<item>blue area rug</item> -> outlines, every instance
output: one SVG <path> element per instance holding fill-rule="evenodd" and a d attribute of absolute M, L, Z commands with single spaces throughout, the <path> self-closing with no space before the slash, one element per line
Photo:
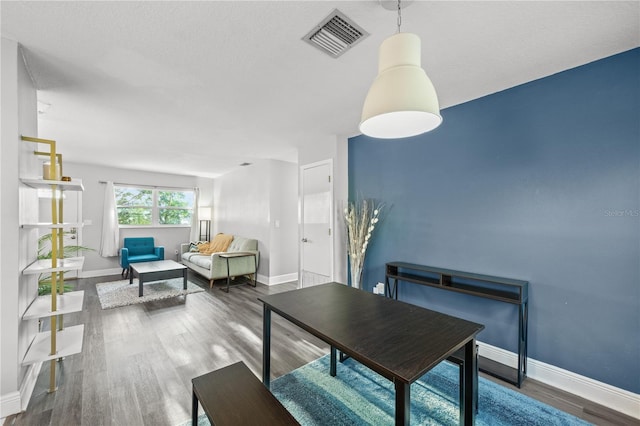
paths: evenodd
<path fill-rule="evenodd" d="M 329 376 L 329 357 L 325 356 L 272 381 L 271 391 L 302 425 L 394 425 L 395 391 L 391 382 L 351 359 L 337 365 L 337 377 Z M 585 421 L 486 379 L 479 377 L 479 410 L 476 416 L 476 425 L 498 426 L 505 425 L 590 425 Z M 442 362 L 419 380 L 411 385 L 411 425 L 459 425 L 459 366 L 446 362 Z M 199 426 L 209 425 L 205 415 L 199 417 Z"/>

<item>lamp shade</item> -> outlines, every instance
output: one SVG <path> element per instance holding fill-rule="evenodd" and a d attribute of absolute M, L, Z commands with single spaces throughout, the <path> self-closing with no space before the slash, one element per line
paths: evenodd
<path fill-rule="evenodd" d="M 441 124 L 442 118 L 440 114 L 438 98 L 434 86 L 421 66 L 421 42 L 417 35 L 410 33 L 397 33 L 385 40 L 380 46 L 378 74 L 366 96 L 359 128 L 363 134 L 377 138 L 400 138 L 413 136 L 433 130 Z"/>
<path fill-rule="evenodd" d="M 201 220 L 211 220 L 211 207 L 209 206 L 200 206 L 198 210 L 198 219 Z"/>

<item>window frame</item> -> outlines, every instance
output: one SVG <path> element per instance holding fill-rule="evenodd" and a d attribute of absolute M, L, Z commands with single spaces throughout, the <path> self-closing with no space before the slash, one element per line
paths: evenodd
<path fill-rule="evenodd" d="M 138 190 L 147 190 L 151 191 L 152 205 L 148 206 L 120 205 L 116 197 L 116 209 L 123 207 L 130 207 L 151 208 L 151 224 L 121 224 L 118 217 L 118 226 L 120 229 L 139 228 L 188 228 L 192 227 L 195 208 L 195 202 L 196 192 L 194 188 L 179 188 L 175 187 L 151 186 L 128 184 L 114 184 L 114 188 L 126 188 Z M 193 194 L 193 205 L 189 208 L 185 208 L 159 205 L 159 192 L 189 192 Z M 187 210 L 191 212 L 191 224 L 160 224 L 160 209 L 166 209 Z"/>

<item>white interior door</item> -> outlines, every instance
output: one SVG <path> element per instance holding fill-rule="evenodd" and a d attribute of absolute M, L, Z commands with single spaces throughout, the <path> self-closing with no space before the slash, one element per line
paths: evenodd
<path fill-rule="evenodd" d="M 301 167 L 301 186 L 302 190 L 301 211 L 301 254 L 299 287 L 306 287 L 333 281 L 333 233 L 332 201 L 333 197 L 332 182 L 332 166 L 331 159 L 321 162 Z"/>

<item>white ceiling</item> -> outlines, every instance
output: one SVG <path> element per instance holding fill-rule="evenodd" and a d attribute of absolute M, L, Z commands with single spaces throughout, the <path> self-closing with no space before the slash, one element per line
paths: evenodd
<path fill-rule="evenodd" d="M 41 101 L 52 106 L 39 117 L 39 136 L 57 140 L 66 161 L 211 177 L 233 170 L 241 163 L 270 158 L 296 161 L 299 145 L 326 142 L 337 135 L 356 136 L 363 100 L 377 70 L 377 50 L 382 40 L 396 31 L 396 13 L 381 6 L 379 1 L 257 1 L 21 2 L 1 1 L 1 35 L 20 42 Z M 640 46 L 640 1 L 414 1 L 403 9 L 402 30 L 416 33 L 422 38 L 422 63 L 438 92 L 442 109 Z M 335 60 L 300 39 L 336 7 L 372 35 Z"/>

